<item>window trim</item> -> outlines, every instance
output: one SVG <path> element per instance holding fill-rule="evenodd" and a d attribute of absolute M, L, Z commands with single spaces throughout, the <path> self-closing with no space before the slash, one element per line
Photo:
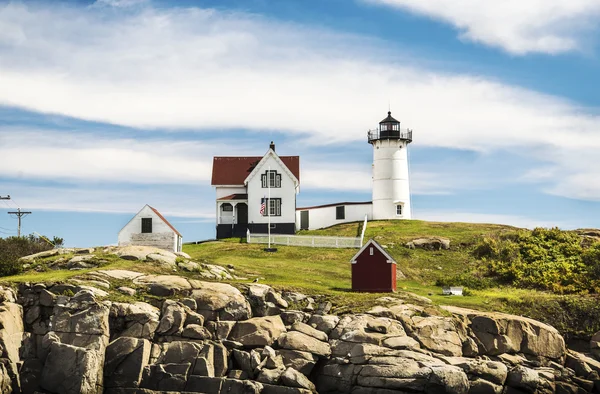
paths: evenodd
<path fill-rule="evenodd" d="M 336 206 L 336 220 L 345 220 L 345 206 L 343 205 L 339 206 Z M 341 211 L 340 209 L 341 207 Z"/>
<path fill-rule="evenodd" d="M 269 188 L 269 184 L 270 184 L 270 188 L 281 188 L 281 186 L 282 176 L 275 170 L 267 170 L 262 174 L 261 175 L 261 187 L 264 188 Z"/>
<path fill-rule="evenodd" d="M 403 209 L 403 204 L 396 204 L 396 216 L 403 216 L 403 212 L 404 208 Z M 400 213 L 398 213 L 398 209 L 400 209 Z"/>
<path fill-rule="evenodd" d="M 153 229 L 152 222 L 152 218 L 141 218 L 141 233 L 144 234 L 151 234 Z"/>
<path fill-rule="evenodd" d="M 281 209 L 282 203 L 282 199 L 280 198 L 265 198 L 265 206 L 266 204 L 265 210 L 263 214 L 263 217 L 271 216 L 272 217 L 278 217 L 282 216 Z"/>

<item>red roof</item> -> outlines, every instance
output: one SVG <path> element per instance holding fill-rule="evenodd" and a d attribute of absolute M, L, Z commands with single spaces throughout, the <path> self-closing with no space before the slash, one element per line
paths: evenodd
<path fill-rule="evenodd" d="M 248 200 L 248 194 L 230 194 L 232 195 L 225 196 L 217 199 L 218 201 L 225 200 Z"/>
<path fill-rule="evenodd" d="M 263 157 L 254 156 L 250 157 L 214 157 L 213 161 L 211 185 L 243 185 L 245 180 L 262 158 Z M 278 156 L 297 179 L 300 180 L 300 175 L 299 156 Z"/>
<path fill-rule="evenodd" d="M 149 206 L 156 215 L 163 220 L 165 224 L 169 226 L 174 232 L 180 236 L 182 235 L 168 222 L 166 218 L 165 218 L 154 208 L 150 206 Z"/>

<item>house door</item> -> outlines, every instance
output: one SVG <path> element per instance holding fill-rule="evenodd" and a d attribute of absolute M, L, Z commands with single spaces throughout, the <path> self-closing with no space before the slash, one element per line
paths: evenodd
<path fill-rule="evenodd" d="M 241 224 L 244 225 L 248 224 L 248 207 L 246 203 L 239 203 L 236 205 L 237 209 L 237 224 Z"/>
<path fill-rule="evenodd" d="M 301 211 L 300 214 L 300 229 L 303 230 L 308 230 L 309 228 L 309 211 Z"/>

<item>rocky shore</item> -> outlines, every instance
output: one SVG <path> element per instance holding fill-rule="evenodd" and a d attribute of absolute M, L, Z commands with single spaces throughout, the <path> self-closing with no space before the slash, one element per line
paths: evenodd
<path fill-rule="evenodd" d="M 435 308 L 423 300 L 419 305 L 393 297 L 379 298 L 379 305 L 362 314 L 332 315 L 329 301 L 289 291 L 279 292 L 263 284 L 233 285 L 173 275 L 152 275 L 123 270 L 98 270 L 67 283 L 23 283 L 16 289 L 0 288 L 0 392 L 5 393 L 253 393 L 276 394 L 342 393 L 365 394 L 418 393 L 566 393 L 600 392 L 600 362 L 593 357 L 600 356 L 600 335 L 592 339 L 589 355 L 568 350 L 561 335 L 552 327 L 527 318 L 497 313 L 486 313 L 454 307 Z M 142 288 L 148 296 L 145 301 L 119 302 L 107 301 L 106 291 L 117 287 L 126 289 Z"/>

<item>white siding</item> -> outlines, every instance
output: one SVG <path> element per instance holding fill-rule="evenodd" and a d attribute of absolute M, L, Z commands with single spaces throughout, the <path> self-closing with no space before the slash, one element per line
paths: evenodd
<path fill-rule="evenodd" d="M 118 246 L 125 246 L 134 245 L 143 246 L 152 246 L 171 251 L 181 251 L 181 237 L 176 233 L 147 205 L 133 217 L 133 219 L 122 228 L 118 235 Z M 141 227 L 142 218 L 152 218 L 152 233 L 141 233 Z"/>
<path fill-rule="evenodd" d="M 411 219 L 411 212 L 407 148 L 407 142 L 400 140 L 389 140 L 385 139 L 376 141 L 373 145 L 374 156 L 373 165 L 373 189 L 372 193 L 373 207 L 373 216 L 374 220 L 388 219 Z M 396 213 L 396 204 L 403 204 L 402 215 L 398 216 Z"/>
<path fill-rule="evenodd" d="M 254 174 L 249 180 L 247 187 L 248 193 L 248 219 L 249 223 L 268 223 L 268 218 L 260 215 L 261 198 L 269 196 L 269 188 L 262 188 L 261 175 L 268 170 L 277 171 L 281 176 L 281 188 L 270 188 L 270 194 L 271 198 L 281 198 L 281 216 L 271 216 L 271 223 L 295 223 L 296 197 L 296 190 L 293 178 L 284 164 L 269 155 L 259 168 L 257 167 Z"/>
<path fill-rule="evenodd" d="M 244 186 L 234 187 L 230 187 L 216 186 L 216 198 L 217 200 L 223 197 L 228 196 L 232 194 L 246 194 L 247 192 L 246 187 Z"/>
<path fill-rule="evenodd" d="M 321 207 L 317 207 L 309 209 L 304 209 L 296 211 L 296 230 L 300 230 L 301 222 L 301 211 L 309 211 L 309 230 L 319 229 L 342 223 L 361 221 L 367 216 L 368 220 L 372 220 L 372 204 L 367 203 L 365 204 L 349 204 L 347 205 L 341 204 L 333 206 Z M 339 206 L 345 206 L 345 219 L 336 219 L 336 208 Z"/>

